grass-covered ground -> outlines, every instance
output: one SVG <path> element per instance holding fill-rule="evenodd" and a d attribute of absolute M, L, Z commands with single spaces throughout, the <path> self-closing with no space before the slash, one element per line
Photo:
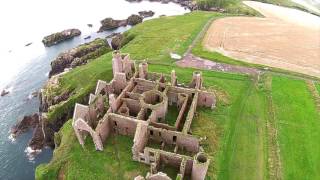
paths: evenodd
<path fill-rule="evenodd" d="M 255 16 L 260 15 L 258 12 L 247 6 L 243 4 L 241 0 L 194 0 L 201 9 L 206 10 L 207 10 L 211 8 L 219 8 L 223 9 L 226 13 L 234 14 L 238 14 L 251 16 Z M 253 0 L 255 1 L 272 4 L 286 7 L 298 9 L 304 11 L 320 16 L 320 14 L 317 13 L 305 7 L 290 0 Z"/>
<path fill-rule="evenodd" d="M 58 177 L 62 179 L 129 179 L 140 174 L 146 174 L 150 168 L 143 164 L 131 160 L 132 158 L 131 148 L 133 144 L 132 139 L 126 136 L 112 136 L 108 138 L 103 152 L 97 152 L 91 138 L 86 138 L 86 145 L 84 149 L 81 147 L 76 138 L 71 124 L 71 120 L 69 120 L 60 131 L 61 141 L 59 148 L 55 150 L 53 159 L 51 160 L 50 165 L 41 165 L 37 167 L 36 175 L 36 179 L 57 179 Z"/>
<path fill-rule="evenodd" d="M 320 95 L 320 83 L 316 83 L 316 87 Z"/>
<path fill-rule="evenodd" d="M 275 107 L 275 112 L 279 134 L 279 139 L 281 159 L 282 160 L 283 174 L 284 179 L 316 179 L 320 177 L 320 145 L 318 141 L 320 138 L 320 117 L 315 105 L 315 102 L 307 87 L 306 82 L 302 80 L 296 80 L 283 77 L 274 77 L 272 83 L 272 96 Z"/>
<path fill-rule="evenodd" d="M 242 3 L 242 1 L 238 0 L 194 0 L 197 4 L 200 9 L 205 10 L 210 10 L 210 8 L 214 9 L 215 8 L 223 9 L 225 13 L 241 15 L 254 16 L 260 16 L 260 13 Z"/>
<path fill-rule="evenodd" d="M 313 97 L 308 90 L 304 80 L 297 80 L 291 76 L 285 76 L 278 73 L 267 73 L 258 79 L 244 75 L 210 71 L 203 71 L 204 85 L 209 91 L 213 91 L 217 96 L 217 107 L 213 110 L 205 108 L 199 108 L 193 121 L 192 131 L 195 136 L 206 137 L 202 145 L 212 161 L 211 162 L 206 179 L 275 179 L 273 162 L 280 161 L 281 176 L 285 179 L 313 179 L 319 176 L 320 148 L 318 141 L 320 134 L 320 120 Z M 70 120 L 68 121 L 59 133 L 56 139 L 61 139 L 60 146 L 55 149 L 51 163 L 38 166 L 36 173 L 36 179 L 55 179 L 59 177 L 67 179 L 132 179 L 138 174 L 145 175 L 149 167 L 131 160 L 131 153 L 132 139 L 124 136 L 110 137 L 104 145 L 105 149 L 103 152 L 96 152 L 91 138 L 87 138 L 84 150 L 78 143 L 72 129 Z M 192 75 L 193 69 L 177 67 L 168 55 L 171 51 L 182 55 L 209 19 L 223 16 L 216 13 L 194 12 L 185 16 L 164 17 L 144 22 L 128 31 L 125 35 L 133 39 L 121 51 L 130 53 L 131 57 L 138 60 L 148 58 L 150 71 L 159 72 L 170 74 L 171 69 L 175 69 L 180 82 L 190 82 Z M 93 92 L 97 79 L 108 80 L 112 79 L 111 58 L 110 52 L 84 66 L 79 67 L 64 75 L 60 84 L 60 89 L 73 90 L 74 93 L 69 100 L 50 111 L 49 118 L 59 117 L 63 112 L 73 108 L 75 102 L 81 102 L 88 93 Z M 207 54 L 206 58 L 214 60 L 219 56 L 220 60 L 227 63 L 241 63 L 223 56 Z M 199 42 L 193 50 L 194 55 L 204 55 Z M 273 155 L 274 150 L 280 150 L 280 160 Z"/>

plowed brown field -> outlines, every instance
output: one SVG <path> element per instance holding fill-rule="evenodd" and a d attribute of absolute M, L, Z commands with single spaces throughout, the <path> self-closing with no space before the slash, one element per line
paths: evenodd
<path fill-rule="evenodd" d="M 204 44 L 205 48 L 211 51 L 216 51 L 230 57 L 252 63 L 265 65 L 298 72 L 314 76 L 320 77 L 320 17 L 315 16 L 301 11 L 296 10 L 264 3 L 249 1 L 245 1 L 244 3 L 260 12 L 266 18 L 250 17 L 229 17 L 216 20 L 211 25 L 204 39 Z"/>

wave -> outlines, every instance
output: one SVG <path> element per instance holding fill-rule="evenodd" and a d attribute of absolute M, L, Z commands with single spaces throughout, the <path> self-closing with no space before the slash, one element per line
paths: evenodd
<path fill-rule="evenodd" d="M 40 149 L 33 150 L 29 145 L 25 150 L 24 152 L 25 152 L 27 157 L 29 161 L 33 162 L 36 156 L 37 155 L 43 151 Z"/>
<path fill-rule="evenodd" d="M 11 133 L 8 137 L 8 138 L 13 144 L 16 140 L 16 139 L 14 135 L 14 134 Z"/>

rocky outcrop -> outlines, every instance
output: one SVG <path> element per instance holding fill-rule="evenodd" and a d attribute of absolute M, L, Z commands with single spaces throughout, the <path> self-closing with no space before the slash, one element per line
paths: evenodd
<path fill-rule="evenodd" d="M 47 47 L 57 44 L 61 42 L 72 38 L 81 34 L 81 31 L 77 29 L 68 29 L 66 30 L 49 35 L 43 38 L 42 43 Z"/>
<path fill-rule="evenodd" d="M 134 36 L 131 36 L 127 34 L 121 34 L 119 33 L 114 35 L 111 41 L 111 46 L 114 50 L 118 50 L 127 44 L 133 39 L 134 39 Z"/>
<path fill-rule="evenodd" d="M 112 38 L 122 33 L 113 33 L 111 34 L 107 36 L 106 35 L 106 39 Z"/>
<path fill-rule="evenodd" d="M 11 128 L 11 134 L 14 136 L 12 137 L 16 137 L 25 132 L 31 128 L 35 128 L 39 123 L 39 117 L 38 113 L 34 113 L 36 114 L 25 116 L 24 116 L 22 120 L 21 120 L 15 125 Z"/>
<path fill-rule="evenodd" d="M 127 24 L 133 26 L 142 22 L 143 21 L 143 17 L 142 16 L 133 14 L 134 15 L 129 16 L 127 20 Z"/>
<path fill-rule="evenodd" d="M 126 26 L 127 24 L 127 20 L 115 20 L 111 18 L 107 18 L 103 19 L 100 23 L 101 23 L 101 27 L 100 27 L 98 32 L 106 31 L 107 30 L 111 30 L 122 26 Z"/>
<path fill-rule="evenodd" d="M 107 30 L 111 30 L 122 26 L 132 25 L 133 26 L 137 24 L 142 22 L 143 21 L 143 17 L 139 15 L 132 15 L 127 18 L 128 19 L 122 20 L 115 20 L 111 18 L 107 18 L 103 19 L 100 23 L 101 23 L 101 27 L 99 28 L 98 32 L 102 32 Z"/>
<path fill-rule="evenodd" d="M 115 50 L 119 50 L 122 46 L 124 38 L 124 36 L 125 35 L 119 34 L 113 37 L 111 43 L 111 47 Z"/>
<path fill-rule="evenodd" d="M 5 90 L 2 90 L 0 95 L 3 96 L 7 95 L 8 93 L 9 95 L 9 91 L 8 91 L 4 89 Z"/>
<path fill-rule="evenodd" d="M 51 95 L 47 92 L 45 91 L 48 89 L 46 89 L 41 92 L 43 93 L 40 93 L 40 98 L 39 96 L 40 102 L 39 110 L 42 112 L 46 112 L 48 111 L 50 106 L 53 106 L 60 103 L 61 102 L 67 100 L 72 94 L 72 92 L 67 91 L 62 93 L 59 95 Z M 49 87 L 48 87 L 46 88 L 51 88 Z"/>
<path fill-rule="evenodd" d="M 86 64 L 89 59 L 93 59 L 98 57 L 107 52 L 111 51 L 111 49 L 109 45 L 105 40 L 99 38 L 89 43 L 83 44 L 77 47 L 62 53 L 54 60 L 51 63 L 51 70 L 49 73 L 49 77 L 62 72 L 67 68 L 73 68 L 80 65 Z"/>
<path fill-rule="evenodd" d="M 54 130 L 49 127 L 51 126 L 48 126 L 48 122 L 46 121 L 45 116 L 41 116 L 40 123 L 38 124 L 37 125 L 34 130 L 33 133 L 31 140 L 29 142 L 29 148 L 30 146 L 32 150 L 37 150 L 41 149 L 45 147 L 49 147 L 53 148 L 55 147 L 54 142 Z"/>
<path fill-rule="evenodd" d="M 151 11 L 141 11 L 137 13 L 144 18 L 150 17 L 154 16 L 155 12 L 154 12 L 150 10 Z"/>
<path fill-rule="evenodd" d="M 31 42 L 26 44 L 25 43 L 25 47 L 29 46 L 33 43 Z"/>

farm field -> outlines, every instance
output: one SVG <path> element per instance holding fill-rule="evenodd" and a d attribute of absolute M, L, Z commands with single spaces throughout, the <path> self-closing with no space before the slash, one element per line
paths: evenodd
<path fill-rule="evenodd" d="M 320 77 L 320 53 L 320 44 L 315 38 L 320 36 L 320 17 L 304 12 L 274 5 L 251 1 L 244 1 L 244 3 L 258 11 L 266 17 L 231 17 L 223 18 L 213 22 L 206 35 L 203 42 L 204 48 L 208 51 L 221 54 L 249 63 L 256 64 L 293 71 L 313 76 Z"/>
<path fill-rule="evenodd" d="M 263 72 L 257 77 L 241 74 L 203 70 L 204 88 L 215 93 L 217 97 L 217 105 L 214 110 L 202 108 L 198 109 L 191 127 L 193 135 L 207 139 L 202 144 L 211 161 L 207 175 L 207 179 L 273 179 L 277 178 L 290 179 L 313 179 L 320 176 L 316 169 L 320 169 L 320 146 L 317 142 L 320 137 L 320 120 L 314 99 L 306 84 L 304 77 L 299 77 L 268 71 Z M 131 149 L 132 139 L 122 136 L 113 136 L 106 141 L 104 151 L 96 152 L 91 138 L 87 138 L 84 149 L 78 144 L 69 119 L 56 136 L 56 143 L 60 145 L 55 149 L 53 158 L 50 163 L 38 166 L 36 172 L 36 179 L 132 179 L 139 174 L 145 175 L 149 168 L 148 166 L 132 161 Z M 141 60 L 146 59 L 149 63 L 149 71 L 170 74 L 171 70 L 175 69 L 179 82 L 185 83 L 189 82 L 195 69 L 178 67 L 168 54 L 174 52 L 182 55 L 188 48 L 205 24 L 211 19 L 217 19 L 224 16 L 218 13 L 194 12 L 183 16 L 165 17 L 144 22 L 128 31 L 125 35 L 132 40 L 120 50 L 130 54 L 132 59 Z M 66 102 L 55 107 L 49 113 L 49 120 L 62 116 L 64 110 L 74 108 L 75 102 L 83 102 L 86 96 L 94 90 L 97 80 L 108 80 L 112 79 L 111 53 L 108 53 L 84 66 L 80 66 L 63 76 L 60 82 L 60 90 L 54 93 L 59 93 L 65 90 L 72 90 L 73 94 Z M 215 56 L 208 52 L 204 53 L 201 43 L 197 43 L 192 53 L 205 55 L 207 59 L 216 60 Z M 221 61 L 233 63 L 237 65 L 256 67 L 254 65 L 243 63 L 219 54 Z M 320 91 L 320 84 L 315 85 Z M 170 172 L 174 176 L 174 172 Z"/>

